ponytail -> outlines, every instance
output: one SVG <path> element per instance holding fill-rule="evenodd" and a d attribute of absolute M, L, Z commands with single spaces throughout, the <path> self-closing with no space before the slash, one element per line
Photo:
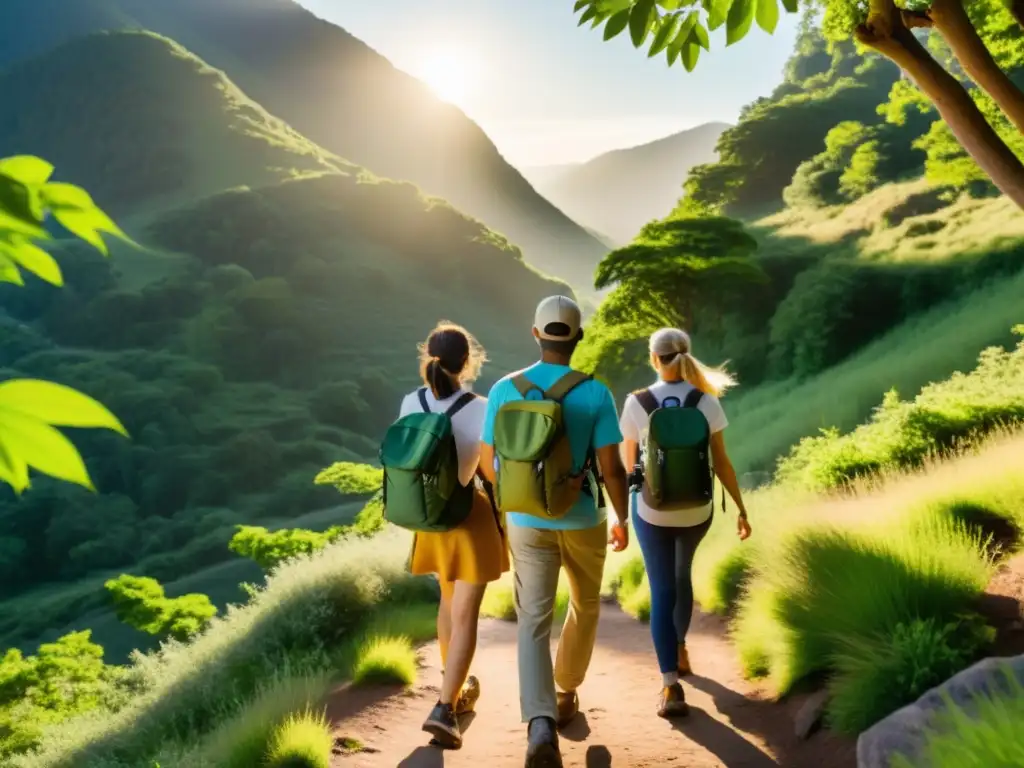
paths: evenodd
<path fill-rule="evenodd" d="M 664 328 L 653 334 L 650 340 L 650 351 L 657 356 L 664 368 L 675 371 L 679 377 L 706 394 L 720 398 L 730 388 L 736 385 L 736 379 L 725 370 L 724 366 L 712 367 L 706 365 L 690 353 L 690 338 L 684 331 L 673 328 Z"/>
<path fill-rule="evenodd" d="M 420 374 L 423 382 L 431 391 L 437 400 L 443 400 L 452 396 L 464 384 L 469 384 L 475 381 L 483 364 L 487 360 L 485 350 L 470 333 L 457 324 L 441 321 L 419 347 L 420 355 Z"/>

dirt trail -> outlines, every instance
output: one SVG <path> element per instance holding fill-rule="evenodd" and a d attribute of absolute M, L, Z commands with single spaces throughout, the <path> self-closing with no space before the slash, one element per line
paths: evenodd
<path fill-rule="evenodd" d="M 660 680 L 647 627 L 622 613 L 615 605 L 604 605 L 598 642 L 587 680 L 581 688 L 581 715 L 562 733 L 561 744 L 565 765 L 593 768 L 675 766 L 682 768 L 789 766 L 815 768 L 850 768 L 855 765 L 854 742 L 820 732 L 804 743 L 794 736 L 793 715 L 802 702 L 799 697 L 784 703 L 772 703 L 740 676 L 733 648 L 725 639 L 722 620 L 695 612 L 689 643 L 696 676 L 683 683 L 692 709 L 689 718 L 673 723 L 654 716 Z M 419 727 L 438 695 L 439 655 L 436 643 L 423 647 L 420 682 L 411 690 L 339 688 L 331 697 L 328 710 L 337 736 L 355 739 L 369 750 L 334 756 L 334 768 L 429 768 L 450 767 L 501 768 L 524 765 L 525 727 L 520 723 L 514 623 L 483 621 L 473 672 L 481 679 L 482 695 L 476 713 L 464 727 L 465 743 L 460 751 L 443 751 L 427 746 L 429 738 Z"/>

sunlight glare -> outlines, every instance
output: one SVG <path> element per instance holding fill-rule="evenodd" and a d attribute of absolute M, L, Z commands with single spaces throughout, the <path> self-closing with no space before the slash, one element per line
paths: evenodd
<path fill-rule="evenodd" d="M 473 63 L 448 48 L 427 53 L 422 59 L 418 69 L 419 76 L 440 99 L 449 103 L 460 105 L 472 88 L 474 77 Z"/>

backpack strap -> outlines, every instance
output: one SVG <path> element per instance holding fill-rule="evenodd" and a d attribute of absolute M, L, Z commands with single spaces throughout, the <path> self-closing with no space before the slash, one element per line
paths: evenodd
<path fill-rule="evenodd" d="M 529 393 L 533 390 L 540 390 L 540 388 L 531 381 L 522 372 L 511 379 L 512 383 L 523 398 L 526 399 Z"/>
<path fill-rule="evenodd" d="M 583 383 L 592 379 L 592 376 L 579 371 L 571 370 L 562 377 L 544 392 L 545 399 L 553 400 L 560 403 L 574 388 Z"/>
<path fill-rule="evenodd" d="M 692 408 L 697 407 L 704 394 L 701 390 L 694 388 L 687 395 L 683 403 L 683 407 Z"/>
<path fill-rule="evenodd" d="M 445 415 L 450 419 L 451 419 L 468 404 L 478 398 L 477 395 L 471 392 L 465 392 L 448 408 Z"/>
<path fill-rule="evenodd" d="M 418 396 L 421 407 L 424 413 L 431 413 L 429 406 L 426 395 L 427 391 L 426 387 L 418 389 Z"/>
<path fill-rule="evenodd" d="M 658 401 L 650 389 L 638 390 L 632 393 L 645 412 L 649 415 L 658 408 Z"/>

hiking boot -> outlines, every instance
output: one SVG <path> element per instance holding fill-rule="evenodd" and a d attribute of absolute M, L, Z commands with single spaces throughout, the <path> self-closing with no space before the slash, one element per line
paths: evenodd
<path fill-rule="evenodd" d="M 444 704 L 439 701 L 435 706 L 421 728 L 433 736 L 432 744 L 449 749 L 459 749 L 462 744 L 462 733 L 454 709 L 450 704 Z"/>
<path fill-rule="evenodd" d="M 479 680 L 474 676 L 469 676 L 461 690 L 455 708 L 455 712 L 457 716 L 461 716 L 473 712 L 481 693 Z"/>
<path fill-rule="evenodd" d="M 562 728 L 569 724 L 579 712 L 579 699 L 576 691 L 568 692 L 559 692 L 556 692 L 557 720 L 556 723 L 558 728 Z"/>
<path fill-rule="evenodd" d="M 693 674 L 689 659 L 687 648 L 685 643 L 680 643 L 678 646 L 678 674 L 682 677 L 688 676 Z"/>
<path fill-rule="evenodd" d="M 547 717 L 536 717 L 531 720 L 528 727 L 528 745 L 525 763 L 525 768 L 562 768 L 563 764 L 558 745 L 558 739 L 554 721 Z"/>
<path fill-rule="evenodd" d="M 688 714 L 689 710 L 681 685 L 677 682 L 670 686 L 663 688 L 657 712 L 658 716 L 665 718 L 669 718 L 682 717 Z"/>

